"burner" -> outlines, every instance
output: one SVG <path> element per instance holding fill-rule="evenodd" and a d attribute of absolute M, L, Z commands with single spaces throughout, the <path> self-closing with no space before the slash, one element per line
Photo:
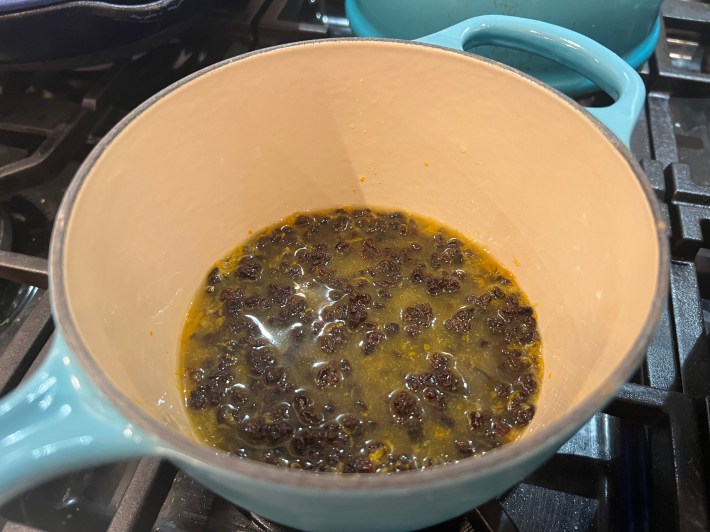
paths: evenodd
<path fill-rule="evenodd" d="M 10 219 L 4 207 L 0 204 L 0 250 L 7 251 L 11 249 L 12 239 L 12 228 L 11 224 Z"/>
<path fill-rule="evenodd" d="M 0 250 L 30 255 L 46 257 L 51 229 L 51 223 L 45 216 L 28 201 L 20 197 L 15 197 L 0 206 Z M 39 290 L 33 286 L 23 285 L 4 279 L 0 279 L 0 352 L 8 345 L 18 325 L 17 318 L 21 316 Z"/>
<path fill-rule="evenodd" d="M 95 65 L 147 51 L 185 31 L 197 21 L 209 2 L 204 0 L 164 0 L 160 2 L 135 2 L 131 1 L 113 2 L 97 1 L 93 2 L 56 0 L 44 0 L 44 5 L 36 6 L 37 2 L 25 2 L 12 13 L 0 12 L 0 68 L 18 70 L 60 70 Z"/>

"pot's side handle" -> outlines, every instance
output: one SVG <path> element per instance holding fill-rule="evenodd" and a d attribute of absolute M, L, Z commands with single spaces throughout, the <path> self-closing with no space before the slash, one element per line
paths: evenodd
<path fill-rule="evenodd" d="M 533 53 L 558 62 L 594 82 L 615 100 L 611 106 L 599 108 L 588 108 L 589 112 L 601 121 L 623 142 L 628 146 L 633 128 L 637 120 L 645 99 L 645 88 L 639 74 L 620 57 L 594 40 L 565 28 L 538 21 L 509 16 L 487 15 L 466 20 L 439 32 L 422 38 L 417 41 L 461 50 L 482 45 L 496 45 Z"/>
<path fill-rule="evenodd" d="M 0 504 L 31 487 L 65 472 L 110 461 L 155 454 L 158 448 L 155 441 L 146 437 L 122 417 L 104 398 L 80 368 L 59 335 L 55 334 L 54 342 L 47 358 L 35 372 L 0 401 Z"/>

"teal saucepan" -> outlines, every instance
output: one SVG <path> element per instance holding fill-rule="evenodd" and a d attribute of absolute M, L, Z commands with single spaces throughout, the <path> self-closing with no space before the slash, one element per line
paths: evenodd
<path fill-rule="evenodd" d="M 353 34 L 364 37 L 382 37 L 402 39 L 418 39 L 444 29 L 471 17 L 491 14 L 510 15 L 543 21 L 571 29 L 594 39 L 622 57 L 634 68 L 639 68 L 650 56 L 656 46 L 660 33 L 659 10 L 663 0 L 410 0 L 346 0 L 346 9 Z M 565 66 L 536 55 L 500 46 L 483 46 L 474 48 L 472 42 L 472 51 L 522 70 L 569 95 L 576 96 L 596 90 L 594 84 Z"/>
<path fill-rule="evenodd" d="M 625 144 L 645 97 L 640 78 L 624 61 L 593 41 L 564 29 L 518 18 L 486 17 L 471 20 L 437 37 L 442 46 L 404 41 L 352 39 L 308 42 L 262 50 L 216 64 L 162 91 L 130 114 L 101 141 L 82 166 L 68 190 L 56 220 L 50 254 L 51 299 L 57 328 L 50 353 L 36 372 L 0 402 L 0 492 L 4 501 L 52 475 L 108 461 L 149 455 L 170 460 L 211 489 L 244 508 L 286 525 L 311 530 L 402 530 L 422 527 L 462 513 L 517 483 L 547 459 L 600 408 L 639 365 L 663 305 L 669 268 L 666 233 L 646 180 Z M 337 205 L 376 205 L 428 215 L 471 236 L 514 273 L 536 307 L 544 348 L 545 372 L 536 417 L 519 440 L 482 456 L 418 471 L 368 475 L 327 474 L 286 469 L 225 454 L 201 443 L 188 422 L 178 376 L 178 345 L 186 312 L 209 267 L 253 231 L 293 212 L 328 208 Z M 549 54 L 603 86 L 617 100 L 608 108 L 585 109 L 536 80 L 494 62 L 453 50 L 476 42 L 509 44 Z"/>

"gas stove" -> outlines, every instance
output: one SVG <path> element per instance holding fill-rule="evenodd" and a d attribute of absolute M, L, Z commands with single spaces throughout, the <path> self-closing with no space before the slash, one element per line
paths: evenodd
<path fill-rule="evenodd" d="M 550 461 L 508 492 L 460 517 L 430 529 L 444 531 L 643 530 L 710 530 L 708 470 L 710 463 L 710 354 L 706 337 L 710 331 L 710 5 L 706 1 L 666 0 L 662 10 L 663 30 L 656 52 L 641 72 L 648 89 L 647 103 L 632 138 L 632 150 L 645 170 L 671 229 L 672 261 L 669 299 L 642 366 L 602 412 L 595 415 Z M 53 331 L 47 291 L 47 256 L 50 234 L 60 200 L 74 173 L 97 141 L 119 120 L 143 100 L 179 78 L 222 59 L 267 46 L 306 39 L 347 36 L 350 32 L 342 0 L 238 0 L 217 3 L 196 25 L 166 44 L 134 56 L 80 70 L 0 71 L 0 395 L 14 388 L 43 358 Z M 0 508 L 1 531 L 47 530 L 53 532 L 93 531 L 204 530 L 282 531 L 286 529 L 230 504 L 166 462 L 147 459 L 106 465 L 70 474 L 33 489 Z"/>

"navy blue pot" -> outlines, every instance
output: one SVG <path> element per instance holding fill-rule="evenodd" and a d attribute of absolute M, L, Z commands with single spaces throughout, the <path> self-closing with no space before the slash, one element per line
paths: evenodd
<path fill-rule="evenodd" d="M 155 42 L 165 40 L 191 23 L 207 3 L 203 0 L 160 0 L 149 2 L 113 1 L 10 0 L 0 2 L 0 67 L 36 69 L 51 66 L 55 68 L 78 67 L 101 63 L 119 55 L 127 55 L 145 49 Z"/>

